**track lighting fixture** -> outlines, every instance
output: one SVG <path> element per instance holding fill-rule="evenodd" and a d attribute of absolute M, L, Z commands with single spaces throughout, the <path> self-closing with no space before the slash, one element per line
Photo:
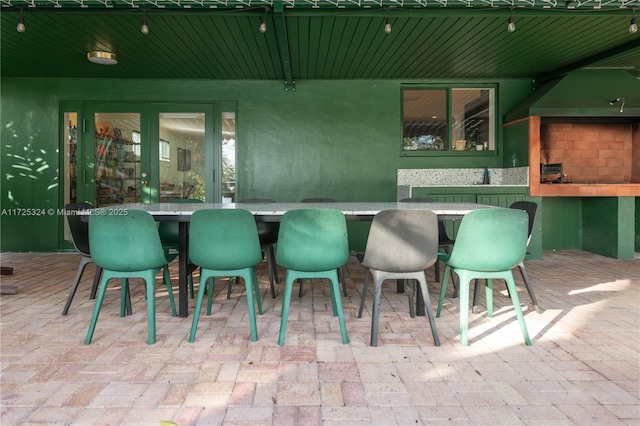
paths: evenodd
<path fill-rule="evenodd" d="M 22 9 L 20 13 L 20 14 L 16 28 L 17 32 L 22 33 L 26 30 L 24 17 L 22 15 Z"/>
<path fill-rule="evenodd" d="M 633 34 L 637 33 L 638 29 L 637 21 L 635 15 L 635 9 L 633 9 L 632 12 L 633 13 L 629 28 L 629 33 Z"/>
<path fill-rule="evenodd" d="M 616 98 L 610 101 L 610 103 L 611 106 L 619 102 L 621 102 L 620 113 L 624 112 L 624 106 L 625 102 L 624 98 Z"/>
<path fill-rule="evenodd" d="M 508 32 L 512 33 L 514 32 L 516 28 L 512 14 L 512 12 L 513 8 L 510 8 L 511 11 L 510 16 L 508 20 L 508 24 L 507 28 Z"/>

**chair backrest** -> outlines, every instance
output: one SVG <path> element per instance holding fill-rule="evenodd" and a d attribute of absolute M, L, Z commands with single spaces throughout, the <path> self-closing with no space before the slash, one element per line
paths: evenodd
<path fill-rule="evenodd" d="M 439 241 L 442 243 L 451 243 L 452 241 L 448 235 L 445 227 L 444 222 L 438 221 L 438 227 Z M 416 197 L 414 198 L 405 198 L 400 200 L 400 202 L 427 202 L 425 203 L 433 202 L 437 202 L 437 200 L 433 198 L 425 197 Z"/>
<path fill-rule="evenodd" d="M 527 242 L 527 228 L 528 218 L 526 213 L 520 210 L 504 208 L 474 210 L 466 214 L 462 220 L 451 253 L 448 263 L 453 267 L 483 272 L 502 271 L 511 269 L 518 265 L 525 257 Z"/>
<path fill-rule="evenodd" d="M 156 223 L 152 216 L 145 211 L 129 209 L 126 215 L 92 215 L 89 219 L 89 239 L 92 257 L 95 263 L 105 269 L 121 272 L 129 272 L 160 268 L 166 264 L 166 260 L 160 240 Z"/>
<path fill-rule="evenodd" d="M 203 209 L 193 213 L 190 223 L 189 238 L 189 257 L 194 264 L 207 269 L 222 270 L 220 269 L 230 270 L 251 267 L 256 265 L 263 259 L 255 219 L 249 210 L 235 209 Z"/>
<path fill-rule="evenodd" d="M 524 210 L 528 215 L 529 219 L 528 226 L 528 236 L 530 237 L 532 233 L 536 214 L 538 206 L 537 203 L 530 201 L 516 201 L 509 206 L 509 208 L 514 209 Z"/>
<path fill-rule="evenodd" d="M 84 256 L 89 256 L 91 255 L 89 243 L 89 226 L 88 217 L 84 217 L 75 213 L 82 210 L 89 210 L 94 208 L 91 204 L 84 202 L 76 202 L 72 203 L 65 204 L 65 211 L 70 212 L 70 214 L 66 214 L 67 219 L 71 234 L 73 244 L 77 251 Z"/>
<path fill-rule="evenodd" d="M 364 257 L 362 264 L 370 268 L 390 272 L 417 272 L 425 269 L 434 264 L 437 258 L 438 246 L 438 219 L 436 214 L 430 211 L 416 210 L 386 210 L 378 213 L 373 219 L 368 238 Z"/>
<path fill-rule="evenodd" d="M 325 198 L 319 197 L 321 198 L 306 198 L 299 201 L 302 203 L 323 203 L 332 202 L 336 202 L 338 201 L 332 198 Z"/>
<path fill-rule="evenodd" d="M 158 227 L 158 231 L 162 242 L 166 244 L 178 244 L 179 240 L 179 225 L 177 221 L 160 221 Z M 184 198 L 178 198 L 167 201 L 169 203 L 203 203 L 203 201 L 198 199 Z"/>
<path fill-rule="evenodd" d="M 285 268 L 308 272 L 329 270 L 338 268 L 347 262 L 349 253 L 346 220 L 342 212 L 332 209 L 311 209 L 290 210 L 282 216 L 278 240 L 277 263 Z"/>

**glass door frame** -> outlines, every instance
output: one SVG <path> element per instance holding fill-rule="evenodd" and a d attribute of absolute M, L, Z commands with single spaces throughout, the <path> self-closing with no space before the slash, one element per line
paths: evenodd
<path fill-rule="evenodd" d="M 149 132 L 148 137 L 149 141 L 159 141 L 153 146 L 158 146 L 160 139 L 160 113 L 204 113 L 205 119 L 205 133 L 204 137 L 205 151 L 205 168 L 204 173 L 205 185 L 205 202 L 221 202 L 221 191 L 218 184 L 221 180 L 221 167 L 217 165 L 221 163 L 221 151 L 218 147 L 222 144 L 215 130 L 217 127 L 216 102 L 204 103 L 180 102 L 173 103 L 149 103 L 150 110 L 149 119 Z M 149 163 L 148 174 L 150 191 L 141 202 L 159 202 L 160 173 L 159 168 L 159 153 L 156 149 L 151 151 L 148 157 Z"/>
<path fill-rule="evenodd" d="M 149 154 L 149 104 L 141 103 L 113 102 L 88 102 L 83 104 L 80 120 L 82 131 L 82 173 L 79 177 L 82 183 L 78 185 L 78 192 L 77 196 L 78 200 L 88 200 L 95 205 L 97 197 L 95 185 L 95 113 L 136 113 L 140 114 L 140 173 L 148 175 L 150 165 Z M 141 183 L 140 194 L 141 200 L 143 196 L 142 185 Z"/>

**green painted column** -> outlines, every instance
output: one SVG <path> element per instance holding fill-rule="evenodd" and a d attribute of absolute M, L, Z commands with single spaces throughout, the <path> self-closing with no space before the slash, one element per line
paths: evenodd
<path fill-rule="evenodd" d="M 582 209 L 583 233 L 582 240 L 583 250 L 618 259 L 630 259 L 634 258 L 636 232 L 635 225 L 635 197 L 598 197 L 596 198 L 584 198 Z"/>

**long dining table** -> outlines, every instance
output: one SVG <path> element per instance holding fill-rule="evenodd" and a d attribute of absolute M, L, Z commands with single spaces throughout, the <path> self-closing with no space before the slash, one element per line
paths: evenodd
<path fill-rule="evenodd" d="M 474 210 L 488 208 L 494 208 L 494 206 L 473 203 L 441 202 L 410 203 L 402 202 L 357 202 L 285 203 L 278 202 L 274 203 L 128 203 L 117 206 L 122 212 L 129 210 L 143 210 L 152 215 L 156 221 L 177 221 L 179 225 L 179 306 L 178 313 L 180 317 L 188 317 L 188 275 L 195 268 L 189 264 L 188 247 L 188 227 L 191 216 L 195 211 L 203 209 L 242 209 L 250 211 L 258 221 L 270 222 L 279 221 L 284 213 L 291 210 L 302 209 L 326 208 L 340 210 L 349 221 L 371 221 L 376 214 L 385 210 L 427 210 L 432 211 L 438 215 L 439 220 L 460 220 L 468 213 Z"/>

